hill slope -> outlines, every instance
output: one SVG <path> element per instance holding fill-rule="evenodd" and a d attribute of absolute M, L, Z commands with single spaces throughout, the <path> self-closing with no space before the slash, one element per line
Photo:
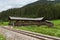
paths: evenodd
<path fill-rule="evenodd" d="M 1 12 L 0 15 L 0 19 L 3 20 L 7 20 L 8 18 L 8 16 L 12 16 L 25 17 L 35 17 L 33 18 L 38 17 L 45 17 L 47 19 L 60 19 L 60 3 L 50 2 L 43 2 L 37 1 L 37 2 L 30 4 L 27 5 L 21 8 L 18 8 L 10 9 L 6 11 Z"/>

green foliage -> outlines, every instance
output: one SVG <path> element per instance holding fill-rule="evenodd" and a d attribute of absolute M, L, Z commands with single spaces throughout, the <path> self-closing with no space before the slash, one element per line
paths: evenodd
<path fill-rule="evenodd" d="M 55 24 L 54 27 L 48 27 L 44 25 L 37 27 L 39 26 L 32 26 L 34 25 L 30 26 L 21 26 L 19 27 L 17 26 L 13 28 L 21 30 L 26 30 L 34 32 L 40 33 L 48 35 L 60 37 L 60 20 L 53 20 L 52 22 Z"/>
<path fill-rule="evenodd" d="M 0 13 L 0 19 L 4 21 L 7 21 L 9 16 L 15 16 L 18 17 L 16 16 L 21 17 L 34 17 L 32 18 L 39 17 L 45 17 L 47 19 L 60 19 L 60 3 L 40 3 L 38 0 L 37 2 L 27 5 L 21 8 L 17 8 L 6 10 L 8 11 L 4 11 Z"/>

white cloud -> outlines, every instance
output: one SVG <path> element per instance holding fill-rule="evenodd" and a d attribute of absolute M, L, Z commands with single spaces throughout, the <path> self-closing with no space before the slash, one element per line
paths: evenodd
<path fill-rule="evenodd" d="M 37 1 L 38 0 L 0 0 L 0 11 L 2 11 L 6 10 L 10 8 L 19 7 L 21 7 L 27 4 Z"/>

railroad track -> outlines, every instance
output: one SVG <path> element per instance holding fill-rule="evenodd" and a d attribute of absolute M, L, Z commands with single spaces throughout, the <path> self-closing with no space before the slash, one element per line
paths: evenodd
<path fill-rule="evenodd" d="M 22 30 L 17 30 L 12 28 L 2 27 L 2 28 L 15 32 L 25 35 L 36 38 L 42 40 L 60 40 L 60 38 L 49 36 L 42 35 L 31 32 L 26 31 Z"/>

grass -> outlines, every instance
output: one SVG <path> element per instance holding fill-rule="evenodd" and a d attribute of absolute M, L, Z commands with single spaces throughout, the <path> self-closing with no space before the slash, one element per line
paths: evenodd
<path fill-rule="evenodd" d="M 7 26 L 9 22 L 0 22 L 0 26 Z"/>
<path fill-rule="evenodd" d="M 34 27 L 34 25 L 30 26 L 21 26 L 17 27 L 19 26 L 14 26 L 15 29 L 24 30 L 35 32 L 44 34 L 53 36 L 60 37 L 60 20 L 52 20 L 53 24 L 54 22 L 54 27 L 48 27 L 44 25 L 40 26 L 39 27 L 35 25 Z M 4 23 L 0 23 L 0 25 L 4 25 L 4 26 L 8 25 L 8 22 L 2 22 Z"/>
<path fill-rule="evenodd" d="M 13 28 L 15 28 L 21 30 L 26 30 L 34 32 L 40 33 L 53 36 L 60 37 L 60 20 L 53 20 L 52 22 L 54 23 L 54 27 L 48 27 L 44 25 L 40 26 L 39 27 L 35 25 L 36 26 L 31 25 L 33 26 L 23 26 L 17 27 L 17 26 Z"/>
<path fill-rule="evenodd" d="M 1 34 L 0 35 L 0 40 L 6 40 L 4 36 Z"/>

